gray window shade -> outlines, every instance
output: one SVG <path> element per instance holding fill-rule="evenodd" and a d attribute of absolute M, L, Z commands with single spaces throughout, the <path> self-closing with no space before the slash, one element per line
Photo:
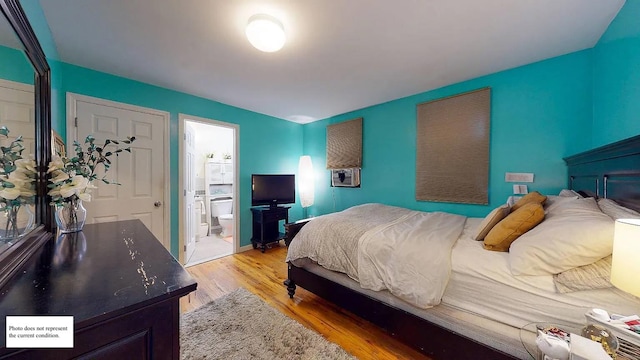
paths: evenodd
<path fill-rule="evenodd" d="M 416 200 L 478 204 L 488 204 L 489 158 L 490 116 L 490 87 L 463 94 L 420 104 L 417 107 Z"/>
<path fill-rule="evenodd" d="M 327 126 L 327 169 L 361 168 L 362 164 L 362 118 L 358 118 L 340 123 Z"/>

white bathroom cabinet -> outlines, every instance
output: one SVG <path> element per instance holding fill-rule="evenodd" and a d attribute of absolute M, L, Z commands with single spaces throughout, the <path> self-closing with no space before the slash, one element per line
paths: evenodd
<path fill-rule="evenodd" d="M 207 162 L 205 165 L 205 180 L 206 184 L 233 184 L 233 163 L 211 162 Z"/>

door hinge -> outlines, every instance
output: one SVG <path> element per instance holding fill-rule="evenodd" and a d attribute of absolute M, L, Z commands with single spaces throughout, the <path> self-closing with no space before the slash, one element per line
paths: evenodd
<path fill-rule="evenodd" d="M 183 134 L 183 140 L 186 140 L 186 134 Z"/>
<path fill-rule="evenodd" d="M 74 119 L 74 125 L 77 129 L 78 125 L 78 119 L 76 116 Z"/>
<path fill-rule="evenodd" d="M 184 189 L 183 192 L 183 196 L 186 196 L 186 189 Z"/>
<path fill-rule="evenodd" d="M 183 245 L 183 251 L 186 251 L 187 248 L 186 245 Z"/>

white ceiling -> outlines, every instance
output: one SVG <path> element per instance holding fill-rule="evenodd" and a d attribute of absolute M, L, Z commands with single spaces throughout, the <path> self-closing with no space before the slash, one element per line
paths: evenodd
<path fill-rule="evenodd" d="M 22 49 L 23 47 L 13 29 L 9 23 L 3 15 L 0 15 L 0 45 L 16 49 Z"/>
<path fill-rule="evenodd" d="M 593 47 L 623 5 L 625 0 L 257 0 L 40 0 L 62 61 L 203 97 L 249 110 L 296 122 L 305 123 L 392 100 L 529 63 Z M 253 48 L 243 36 L 247 18 L 256 13 L 266 13 L 281 19 L 288 37 L 285 47 L 277 53 L 263 53 Z"/>

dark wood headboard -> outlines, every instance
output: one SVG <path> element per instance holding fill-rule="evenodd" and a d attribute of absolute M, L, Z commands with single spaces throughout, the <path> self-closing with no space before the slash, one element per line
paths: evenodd
<path fill-rule="evenodd" d="M 640 135 L 564 158 L 568 167 L 569 185 L 570 189 L 582 191 L 592 196 L 611 199 L 626 207 L 640 211 Z"/>

